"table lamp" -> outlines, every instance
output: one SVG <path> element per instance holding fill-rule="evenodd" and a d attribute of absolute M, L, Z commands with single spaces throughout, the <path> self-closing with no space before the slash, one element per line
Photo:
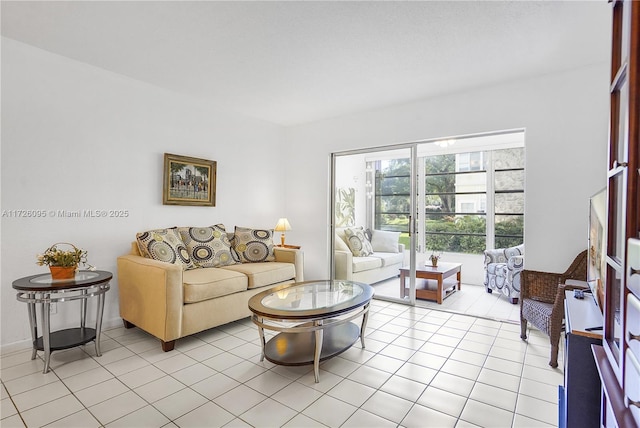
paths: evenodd
<path fill-rule="evenodd" d="M 280 218 L 277 223 L 274 230 L 279 232 L 283 232 L 281 234 L 281 246 L 284 247 L 285 243 L 285 231 L 287 231 L 291 230 L 291 227 L 287 219 L 288 218 Z"/>

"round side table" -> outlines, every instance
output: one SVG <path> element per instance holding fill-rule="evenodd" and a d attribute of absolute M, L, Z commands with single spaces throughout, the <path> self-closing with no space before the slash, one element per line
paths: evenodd
<path fill-rule="evenodd" d="M 44 352 L 44 368 L 43 373 L 48 373 L 50 365 L 50 356 L 52 351 L 71 348 L 94 341 L 97 356 L 101 356 L 100 343 L 100 336 L 104 306 L 104 295 L 110 288 L 109 282 L 112 278 L 112 273 L 105 271 L 78 271 L 73 279 L 63 280 L 53 280 L 50 274 L 42 274 L 25 277 L 14 281 L 12 285 L 14 289 L 18 290 L 17 300 L 28 304 L 28 314 L 33 343 L 32 360 L 36 358 L 38 349 Z M 62 302 L 80 299 L 80 327 L 66 329 L 50 332 L 50 304 L 56 302 Z M 98 297 L 95 328 L 86 327 L 87 309 L 87 300 L 92 297 Z M 38 337 L 38 332 L 36 304 L 40 304 L 42 329 L 42 336 Z"/>

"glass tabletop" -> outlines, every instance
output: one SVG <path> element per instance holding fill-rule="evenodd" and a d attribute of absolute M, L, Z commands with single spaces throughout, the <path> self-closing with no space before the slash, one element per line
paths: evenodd
<path fill-rule="evenodd" d="M 93 279 L 98 277 L 99 273 L 92 271 L 77 271 L 74 278 L 68 279 L 52 279 L 51 274 L 44 274 L 30 279 L 29 282 L 36 284 L 51 284 L 63 282 L 67 282 L 71 280 L 78 282 Z"/>
<path fill-rule="evenodd" d="M 50 273 L 44 273 L 21 278 L 13 281 L 12 286 L 14 289 L 31 293 L 38 292 L 55 292 L 95 286 L 107 283 L 112 279 L 112 273 L 107 271 L 97 270 L 93 271 L 84 270 L 77 271 L 74 277 L 69 279 L 54 280 Z"/>
<path fill-rule="evenodd" d="M 338 305 L 352 301 L 363 294 L 364 290 L 361 284 L 348 281 L 320 281 L 296 285 L 272 292 L 263 297 L 260 303 L 266 308 L 284 311 L 306 311 L 334 307 Z"/>

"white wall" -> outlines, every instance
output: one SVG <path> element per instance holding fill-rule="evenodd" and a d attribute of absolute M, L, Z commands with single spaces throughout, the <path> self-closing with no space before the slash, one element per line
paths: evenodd
<path fill-rule="evenodd" d="M 11 281 L 24 276 L 47 272 L 47 268 L 35 265 L 35 255 L 57 241 L 71 242 L 88 251 L 89 262 L 114 274 L 112 289 L 106 294 L 105 326 L 119 324 L 116 257 L 127 252 L 136 233 L 147 229 L 185 225 L 204 226 L 223 222 L 229 231 L 235 226 L 274 227 L 278 218 L 288 214 L 282 208 L 287 198 L 284 189 L 284 162 L 274 149 L 283 142 L 282 128 L 274 125 L 210 109 L 204 103 L 4 38 L 2 42 L 2 105 L 1 210 L 36 210 L 121 209 L 130 211 L 128 218 L 24 218 L 2 217 L 1 266 L 1 345 L 17 343 L 30 338 L 26 305 L 16 301 Z M 217 207 L 162 206 L 163 152 L 217 160 Z M 51 317 L 54 329 L 77 322 L 78 314 L 60 310 Z M 298 240 L 294 229 L 286 236 L 293 242 Z"/>
<path fill-rule="evenodd" d="M 353 226 L 365 226 L 367 217 L 366 206 L 367 202 L 366 197 L 366 181 L 365 164 L 366 162 L 364 153 L 355 155 L 345 156 L 336 159 L 335 171 L 336 175 L 335 180 L 335 186 L 337 189 L 344 188 L 344 189 L 351 188 L 355 189 L 354 220 Z"/>
<path fill-rule="evenodd" d="M 563 272 L 578 253 L 588 245 L 588 198 L 606 185 L 606 158 L 608 115 L 608 61 L 605 57 L 602 63 L 581 69 L 488 87 L 289 128 L 286 133 L 291 157 L 288 163 L 288 174 L 293 177 L 307 177 L 303 180 L 289 180 L 288 193 L 288 216 L 310 219 L 297 229 L 299 243 L 305 247 L 305 279 L 321 278 L 329 276 L 328 208 L 329 159 L 332 152 L 500 130 L 526 128 L 526 178 L 525 225 L 526 267 L 530 269 Z"/>

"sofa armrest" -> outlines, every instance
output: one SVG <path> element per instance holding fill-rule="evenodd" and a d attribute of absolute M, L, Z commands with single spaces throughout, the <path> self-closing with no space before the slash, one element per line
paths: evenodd
<path fill-rule="evenodd" d="M 304 254 L 302 250 L 288 248 L 274 247 L 275 261 L 280 262 L 290 263 L 294 264 L 295 270 L 295 281 L 300 282 L 304 281 Z"/>
<path fill-rule="evenodd" d="M 522 255 L 518 256 L 513 256 L 508 259 L 507 266 L 508 270 L 516 272 L 524 269 L 524 257 L 525 256 Z"/>
<path fill-rule="evenodd" d="M 120 317 L 166 342 L 174 340 L 181 336 L 182 309 L 183 303 L 183 271 L 181 266 L 146 258 L 138 255 L 129 254 L 117 258 Z"/>
<path fill-rule="evenodd" d="M 352 280 L 353 276 L 353 255 L 351 252 L 336 250 L 334 253 L 334 257 L 335 279 L 346 280 Z"/>

